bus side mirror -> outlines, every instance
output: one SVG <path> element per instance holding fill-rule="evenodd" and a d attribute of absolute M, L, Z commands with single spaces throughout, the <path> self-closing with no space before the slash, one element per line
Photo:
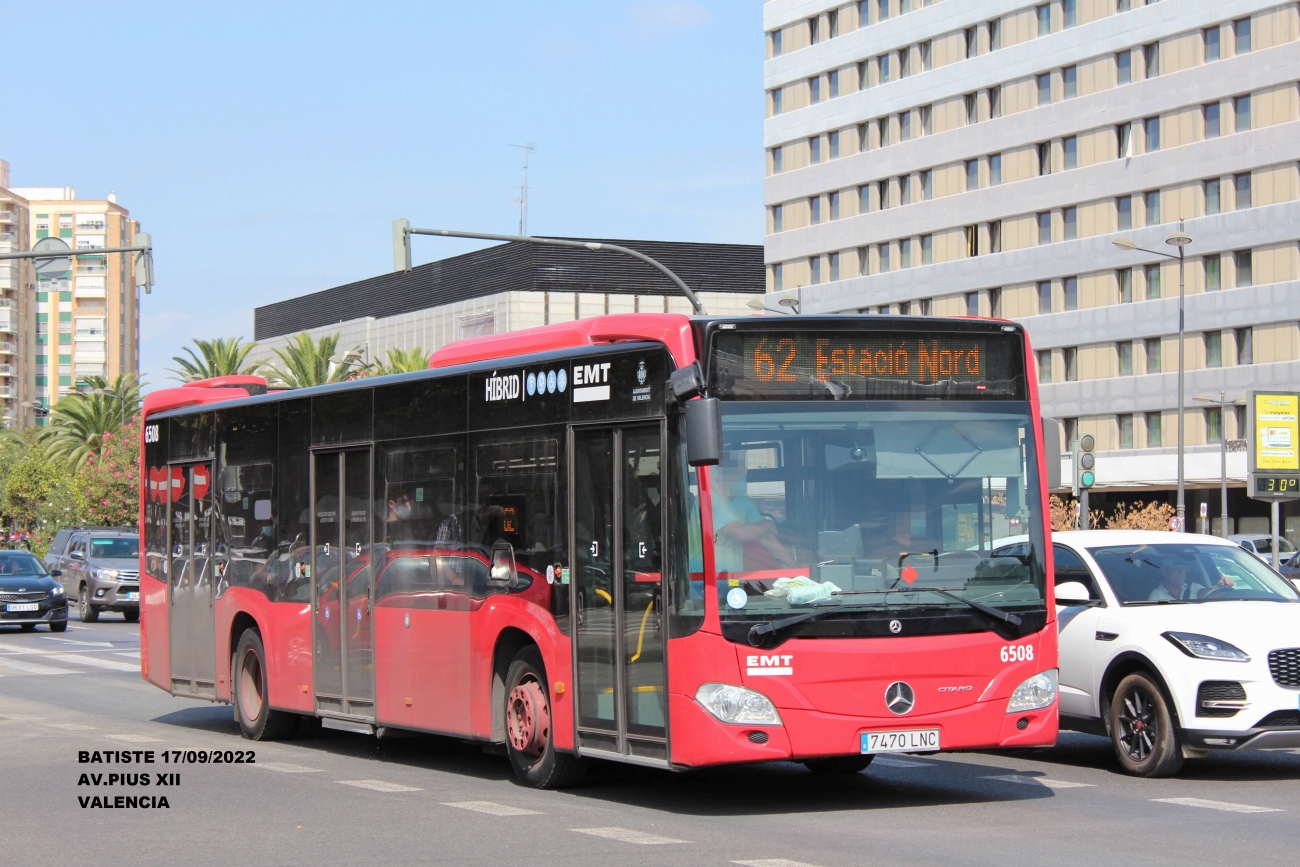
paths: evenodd
<path fill-rule="evenodd" d="M 1049 491 L 1055 490 L 1061 487 L 1061 450 L 1059 426 L 1055 419 L 1042 416 L 1042 425 L 1043 435 L 1042 439 L 1047 478 L 1047 487 Z"/>
<path fill-rule="evenodd" d="M 515 559 L 512 546 L 507 543 L 499 543 L 492 548 L 488 582 L 491 587 L 510 588 L 517 584 Z"/>
<path fill-rule="evenodd" d="M 722 443 L 722 429 L 720 401 L 716 396 L 688 401 L 685 405 L 685 433 L 688 464 L 693 467 L 717 465 L 721 461 Z"/>

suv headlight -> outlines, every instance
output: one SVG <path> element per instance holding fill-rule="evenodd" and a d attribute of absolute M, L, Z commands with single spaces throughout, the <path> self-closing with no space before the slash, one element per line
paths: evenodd
<path fill-rule="evenodd" d="M 738 686 L 716 683 L 708 683 L 699 687 L 695 697 L 697 702 L 714 717 L 720 721 L 731 724 L 782 725 L 778 712 L 770 699 L 760 693 Z"/>
<path fill-rule="evenodd" d="M 61 596 L 65 594 L 65 590 L 61 584 L 56 583 L 54 587 L 50 591 L 51 596 Z"/>
<path fill-rule="evenodd" d="M 1212 637 L 1201 634 L 1177 632 L 1162 632 L 1163 637 L 1180 649 L 1184 654 L 1196 658 L 1225 661 L 1250 662 L 1250 656 L 1240 649 L 1228 643 Z"/>
<path fill-rule="evenodd" d="M 1058 669 L 1049 669 L 1025 680 L 1016 688 L 1007 705 L 1007 713 L 1014 713 L 1045 708 L 1051 705 L 1056 700 L 1058 689 Z"/>
<path fill-rule="evenodd" d="M 119 576 L 118 570 L 114 569 L 95 569 L 94 572 L 95 577 L 101 580 L 117 580 Z"/>

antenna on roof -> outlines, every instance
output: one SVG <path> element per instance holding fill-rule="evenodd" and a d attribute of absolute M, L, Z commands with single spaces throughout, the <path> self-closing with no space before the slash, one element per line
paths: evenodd
<path fill-rule="evenodd" d="M 520 190 L 520 197 L 514 200 L 519 208 L 519 236 L 527 236 L 527 210 L 529 161 L 531 156 L 536 150 L 535 142 L 522 145 L 511 144 L 510 147 L 524 150 L 523 179 L 523 186 L 516 188 Z"/>

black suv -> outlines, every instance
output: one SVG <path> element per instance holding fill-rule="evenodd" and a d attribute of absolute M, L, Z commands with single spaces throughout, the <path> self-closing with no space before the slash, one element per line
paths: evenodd
<path fill-rule="evenodd" d="M 76 598 L 78 618 L 83 622 L 95 622 L 102 610 L 120 611 L 128 622 L 137 622 L 139 618 L 139 544 L 137 531 L 131 528 L 104 528 L 89 527 L 60 530 L 45 560 L 48 569 L 61 571 L 60 579 L 70 599 Z"/>

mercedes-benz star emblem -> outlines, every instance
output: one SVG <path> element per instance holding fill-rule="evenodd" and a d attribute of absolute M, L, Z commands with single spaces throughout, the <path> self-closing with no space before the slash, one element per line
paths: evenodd
<path fill-rule="evenodd" d="M 890 633 L 899 634 L 902 630 L 902 625 L 900 621 L 896 619 L 890 621 L 889 626 Z"/>
<path fill-rule="evenodd" d="M 913 708 L 915 701 L 914 690 L 906 683 L 901 681 L 890 684 L 885 693 L 885 699 L 887 707 L 890 711 L 898 715 L 907 714 Z"/>

